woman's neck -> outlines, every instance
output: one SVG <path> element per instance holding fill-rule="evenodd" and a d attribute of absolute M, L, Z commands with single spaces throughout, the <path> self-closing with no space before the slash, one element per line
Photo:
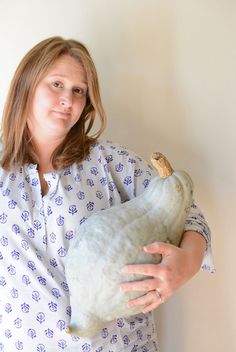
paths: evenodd
<path fill-rule="evenodd" d="M 49 188 L 45 178 L 44 179 L 44 174 L 54 171 L 54 169 L 52 165 L 51 158 L 52 154 L 55 149 L 49 147 L 52 145 L 50 145 L 44 144 L 46 145 L 41 145 L 41 147 L 39 148 L 37 148 L 37 154 L 39 159 L 38 168 L 37 167 L 38 170 L 41 187 L 42 196 L 46 195 L 48 192 Z"/>
<path fill-rule="evenodd" d="M 54 151 L 60 143 L 60 142 L 57 141 L 53 142 L 46 142 L 44 141 L 39 143 L 34 140 L 34 144 L 39 161 L 38 166 L 38 170 L 41 174 L 49 172 L 51 172 L 54 170 L 51 159 Z"/>
<path fill-rule="evenodd" d="M 62 141 L 58 139 L 52 140 L 51 138 L 49 142 L 44 140 L 40 140 L 39 135 L 35 138 L 34 136 L 33 141 L 34 147 L 37 154 L 39 160 L 37 169 L 38 169 L 39 176 L 41 187 L 41 191 L 43 196 L 47 194 L 49 189 L 46 181 L 44 177 L 44 174 L 51 172 L 55 170 L 52 164 L 52 157 L 53 153 L 58 146 Z"/>

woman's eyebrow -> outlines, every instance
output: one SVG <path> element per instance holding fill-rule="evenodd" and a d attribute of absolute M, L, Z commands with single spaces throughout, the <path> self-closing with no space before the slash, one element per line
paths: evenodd
<path fill-rule="evenodd" d="M 49 74 L 49 77 L 53 77 L 51 78 L 56 77 L 67 78 L 67 76 L 60 73 L 56 74 L 58 73 L 52 73 L 54 74 Z M 87 84 L 88 86 L 87 81 L 81 81 L 77 84 L 81 84 L 81 83 L 86 85 L 87 87 Z"/>

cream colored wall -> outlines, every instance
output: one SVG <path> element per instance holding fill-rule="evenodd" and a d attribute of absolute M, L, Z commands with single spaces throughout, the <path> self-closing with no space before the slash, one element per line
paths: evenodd
<path fill-rule="evenodd" d="M 234 272 L 236 239 L 234 222 L 236 214 L 236 164 L 235 160 L 236 142 L 235 134 L 236 128 L 236 47 L 235 43 L 236 23 L 236 2 L 232 0 L 162 0 L 98 0 L 37 1 L 31 0 L 0 0 L 0 29 L 1 45 L 0 68 L 0 107 L 2 108 L 10 78 L 20 58 L 30 47 L 43 38 L 57 34 L 82 40 L 88 45 L 97 65 L 103 98 L 109 121 L 106 136 L 127 146 L 148 158 L 152 150 L 162 150 L 177 168 L 183 168 L 191 174 L 195 184 L 195 197 L 205 213 L 212 228 L 214 257 L 217 272 L 214 276 L 201 272 L 180 290 L 164 305 L 157 312 L 162 352 L 236 351 L 236 284 Z"/>

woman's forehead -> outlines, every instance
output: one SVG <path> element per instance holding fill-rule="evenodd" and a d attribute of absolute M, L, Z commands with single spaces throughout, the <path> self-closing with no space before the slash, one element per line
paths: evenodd
<path fill-rule="evenodd" d="M 45 76 L 50 76 L 54 77 L 58 76 L 66 78 L 73 78 L 83 82 L 83 83 L 87 84 L 87 80 L 86 73 L 82 64 L 77 60 L 69 55 L 62 55 L 53 62 L 48 69 L 45 74 Z"/>

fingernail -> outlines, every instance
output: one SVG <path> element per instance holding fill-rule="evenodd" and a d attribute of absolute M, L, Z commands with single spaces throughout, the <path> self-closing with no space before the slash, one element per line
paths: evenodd
<path fill-rule="evenodd" d="M 151 245 L 148 245 L 144 246 L 144 250 L 147 250 L 152 249 L 153 245 L 149 244 Z"/>
<path fill-rule="evenodd" d="M 158 244 L 158 242 L 154 242 L 156 243 L 151 243 L 144 246 L 144 249 L 148 249 L 149 250 L 155 248 Z"/>

